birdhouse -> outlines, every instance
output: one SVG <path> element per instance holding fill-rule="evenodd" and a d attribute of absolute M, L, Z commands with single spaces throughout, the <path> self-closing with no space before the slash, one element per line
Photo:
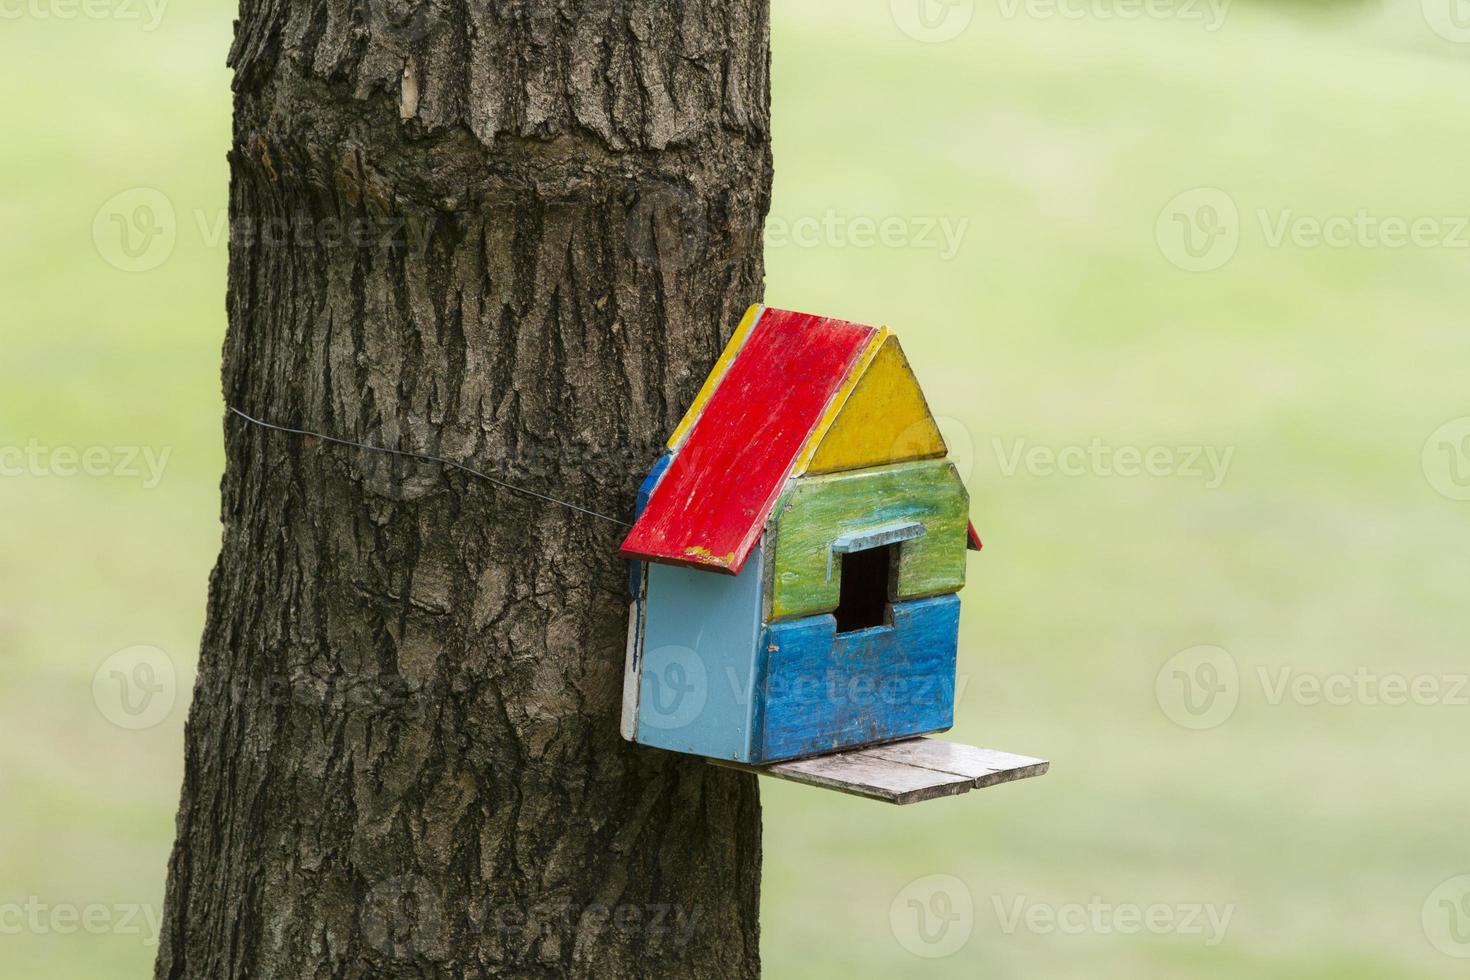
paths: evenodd
<path fill-rule="evenodd" d="M 884 328 L 758 306 L 750 309 L 640 489 L 636 522 L 621 548 L 630 565 L 631 603 L 621 734 L 629 741 L 733 764 L 758 767 L 893 743 L 946 730 L 953 724 L 960 601 L 969 550 L 981 547 L 969 517 L 969 497 L 897 337 Z"/>

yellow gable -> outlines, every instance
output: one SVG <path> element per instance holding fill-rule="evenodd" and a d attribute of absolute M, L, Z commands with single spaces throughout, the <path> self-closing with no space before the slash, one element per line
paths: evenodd
<path fill-rule="evenodd" d="M 896 336 L 887 334 L 852 372 L 857 383 L 845 385 L 824 424 L 817 431 L 802 458 L 809 461 L 803 472 L 817 474 L 944 456 L 948 451 Z"/>

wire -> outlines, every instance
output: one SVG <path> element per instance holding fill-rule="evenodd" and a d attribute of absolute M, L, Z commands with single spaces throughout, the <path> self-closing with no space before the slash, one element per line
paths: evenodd
<path fill-rule="evenodd" d="M 409 451 L 392 449 L 355 442 L 308 430 L 279 425 L 253 417 L 233 406 L 227 406 L 229 411 L 251 423 L 264 428 L 296 435 L 313 437 L 328 442 L 361 450 L 437 463 L 448 466 L 484 480 L 503 489 L 559 505 L 572 511 L 627 528 L 633 526 L 624 521 L 536 491 L 517 486 L 486 474 L 464 464 L 440 457 Z"/>

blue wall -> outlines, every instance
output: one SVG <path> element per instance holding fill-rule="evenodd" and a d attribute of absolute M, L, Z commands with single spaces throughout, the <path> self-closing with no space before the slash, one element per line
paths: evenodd
<path fill-rule="evenodd" d="M 636 661 L 636 718 L 630 726 L 638 743 L 700 756 L 763 763 L 946 730 L 952 725 L 960 599 L 953 594 L 892 604 L 892 625 L 837 635 L 834 616 L 824 614 L 762 626 L 762 542 L 738 577 L 660 564 L 648 565 L 640 656 Z"/>
<path fill-rule="evenodd" d="M 748 756 L 756 652 L 761 640 L 763 546 L 756 547 L 739 577 L 662 564 L 649 564 L 644 625 L 636 742 L 709 757 L 743 760 Z"/>
<path fill-rule="evenodd" d="M 750 762 L 768 762 L 949 729 L 952 725 L 960 597 L 952 594 L 892 605 L 893 625 L 838 635 L 832 615 L 820 615 L 770 625 L 762 645 Z"/>

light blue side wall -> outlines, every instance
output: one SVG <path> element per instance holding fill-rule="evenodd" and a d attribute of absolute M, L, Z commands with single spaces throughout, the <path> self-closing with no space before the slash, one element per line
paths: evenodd
<path fill-rule="evenodd" d="M 709 757 L 742 760 L 748 758 L 756 655 L 762 638 L 762 545 L 756 548 L 738 577 L 661 564 L 649 564 L 643 625 L 636 733 L 638 743 Z"/>
<path fill-rule="evenodd" d="M 952 727 L 960 599 L 955 594 L 893 604 L 893 625 L 837 634 L 834 616 L 825 614 L 771 624 L 761 645 L 752 752 L 746 761 L 764 763 L 945 730 Z"/>

